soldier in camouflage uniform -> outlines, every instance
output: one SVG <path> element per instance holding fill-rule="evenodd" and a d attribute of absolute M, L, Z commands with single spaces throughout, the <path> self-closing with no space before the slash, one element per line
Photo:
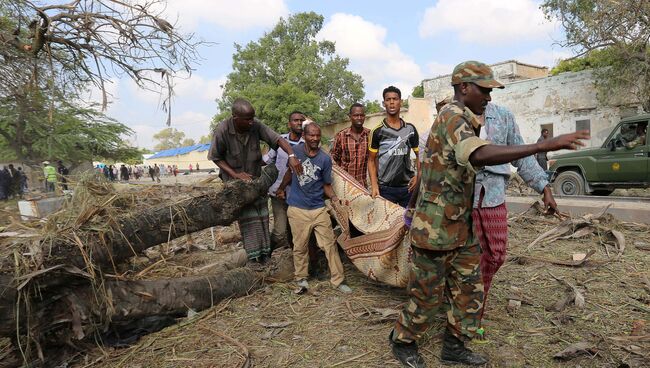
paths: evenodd
<path fill-rule="evenodd" d="M 430 326 L 434 318 L 441 312 L 446 312 L 448 322 L 445 330 L 441 360 L 445 363 L 479 365 L 486 364 L 488 359 L 465 348 L 465 342 L 474 337 L 479 326 L 483 300 L 483 288 L 479 268 L 481 250 L 473 234 L 471 214 L 476 171 L 485 165 L 503 164 L 535 153 L 561 149 L 574 149 L 583 143 L 579 140 L 588 138 L 587 131 L 564 135 L 536 144 L 516 146 L 497 146 L 479 138 L 481 124 L 476 115 L 482 115 L 489 101 L 492 88 L 503 88 L 487 65 L 472 60 L 457 65 L 452 75 L 452 83 L 455 93 L 454 100 L 442 109 L 433 124 L 428 138 L 422 163 L 422 174 L 418 189 L 411 202 L 415 207 L 410 234 L 414 258 L 408 287 L 411 297 L 398 318 L 389 339 L 395 356 L 405 367 L 424 367 L 424 362 L 418 351 L 416 342 Z"/>

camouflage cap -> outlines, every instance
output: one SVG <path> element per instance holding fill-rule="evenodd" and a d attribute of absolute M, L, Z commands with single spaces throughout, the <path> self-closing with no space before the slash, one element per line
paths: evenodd
<path fill-rule="evenodd" d="M 476 61 L 467 61 L 457 65 L 453 70 L 451 84 L 454 85 L 464 82 L 473 83 L 485 88 L 504 88 L 504 86 L 496 80 L 490 67 L 483 63 Z"/>

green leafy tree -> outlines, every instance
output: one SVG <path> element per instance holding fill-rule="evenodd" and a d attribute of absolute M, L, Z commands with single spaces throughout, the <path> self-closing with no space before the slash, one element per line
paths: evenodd
<path fill-rule="evenodd" d="M 185 138 L 181 143 L 181 147 L 191 146 L 196 144 L 194 139 L 190 138 Z"/>
<path fill-rule="evenodd" d="M 128 145 L 123 138 L 133 133 L 128 127 L 106 116 L 96 109 L 81 107 L 74 103 L 75 99 L 63 95 L 58 91 L 54 90 L 46 94 L 39 88 L 33 87 L 0 100 L 0 150 L 6 158 L 32 164 L 36 164 L 44 159 L 61 160 L 75 164 L 96 159 L 122 160 L 140 155 L 140 150 Z"/>
<path fill-rule="evenodd" d="M 562 45 L 577 51 L 576 59 L 565 61 L 558 66 L 556 71 L 586 68 L 594 68 L 595 85 L 603 102 L 610 100 L 630 97 L 638 99 L 646 111 L 650 111 L 650 52 L 649 48 L 650 36 L 650 1 L 628 0 L 613 1 L 609 0 L 546 0 L 540 5 L 548 18 L 558 20 L 564 28 L 566 38 Z"/>
<path fill-rule="evenodd" d="M 154 140 L 159 141 L 154 147 L 154 151 L 160 151 L 175 148 L 181 147 L 182 143 L 185 138 L 185 133 L 174 128 L 166 128 L 153 135 Z"/>
<path fill-rule="evenodd" d="M 423 98 L 424 96 L 424 89 L 422 84 L 420 84 L 416 86 L 412 89 L 411 96 L 419 98 Z"/>
<path fill-rule="evenodd" d="M 367 114 L 371 114 L 381 112 L 385 111 L 382 107 L 382 105 L 379 101 L 375 100 L 368 100 L 364 102 L 366 115 Z"/>
<path fill-rule="evenodd" d="M 206 144 L 211 143 L 211 136 L 209 135 L 205 135 L 201 136 L 198 143 L 201 144 Z"/>
<path fill-rule="evenodd" d="M 317 41 L 316 36 L 322 27 L 324 18 L 316 13 L 310 12 L 296 14 L 281 20 L 269 33 L 265 33 L 260 39 L 243 46 L 235 43 L 236 50 L 233 56 L 233 72 L 228 75 L 222 98 L 217 101 L 219 113 L 212 119 L 215 124 L 230 115 L 231 102 L 240 96 L 249 99 L 255 108 L 257 116 L 272 128 L 282 131 L 286 130 L 287 115 L 293 110 L 300 110 L 320 123 L 345 120 L 348 107 L 363 97 L 363 81 L 360 76 L 348 70 L 349 60 L 336 55 L 334 42 L 328 41 Z"/>
<path fill-rule="evenodd" d="M 565 72 L 577 72 L 590 69 L 596 69 L 605 68 L 611 66 L 615 61 L 611 59 L 615 56 L 614 55 L 609 48 L 593 50 L 581 56 L 568 59 L 560 60 L 556 66 L 551 69 L 550 74 L 555 75 Z"/>

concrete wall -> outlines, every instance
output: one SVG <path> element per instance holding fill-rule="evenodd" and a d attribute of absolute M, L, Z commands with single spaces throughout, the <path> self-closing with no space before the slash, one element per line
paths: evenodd
<path fill-rule="evenodd" d="M 553 130 L 553 135 L 568 133 L 576 130 L 576 122 L 582 120 L 589 120 L 592 137 L 587 146 L 600 146 L 604 140 L 621 118 L 621 107 L 614 104 L 606 105 L 598 101 L 596 90 L 593 85 L 592 71 L 585 71 L 575 73 L 563 73 L 559 75 L 510 83 L 502 90 L 495 90 L 492 94 L 493 102 L 507 107 L 514 113 L 525 141 L 529 143 L 535 142 L 539 136 L 542 125 L 552 124 Z"/>
<path fill-rule="evenodd" d="M 408 122 L 414 125 L 420 134 L 428 130 L 432 124 L 435 110 L 435 104 L 431 98 L 422 98 L 408 97 L 408 103 L 409 107 L 401 109 L 400 115 L 404 121 Z M 333 138 L 337 132 L 350 126 L 349 120 L 321 127 L 322 137 Z M 367 115 L 364 125 L 367 128 L 371 129 L 380 124 L 385 117 L 385 113 L 381 112 Z"/>
<path fill-rule="evenodd" d="M 511 60 L 491 65 L 491 67 L 496 78 L 504 82 L 544 77 L 547 76 L 549 71 L 547 67 L 531 65 L 532 64 L 526 64 Z"/>
<path fill-rule="evenodd" d="M 526 143 L 533 143 L 538 139 L 543 125 L 552 124 L 553 135 L 568 133 L 576 130 L 576 122 L 582 120 L 589 120 L 592 139 L 587 142 L 587 146 L 600 146 L 611 130 L 621 118 L 641 112 L 638 101 L 611 101 L 606 104 L 599 102 L 591 71 L 574 72 L 562 73 L 558 75 L 510 82 L 505 82 L 507 88 L 492 90 L 492 102 L 508 107 L 514 114 Z M 425 96 L 438 101 L 453 92 L 450 83 L 450 76 L 423 81 Z"/>

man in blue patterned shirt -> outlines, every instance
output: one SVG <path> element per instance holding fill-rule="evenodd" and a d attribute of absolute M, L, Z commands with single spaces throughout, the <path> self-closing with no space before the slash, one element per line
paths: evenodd
<path fill-rule="evenodd" d="M 484 288 L 484 302 L 487 298 L 488 292 L 494 275 L 504 262 L 506 258 L 508 231 L 506 201 L 506 189 L 511 172 L 510 164 L 486 166 L 476 174 L 472 216 L 475 233 L 479 240 L 482 250 L 480 266 Z M 478 118 L 483 121 L 480 137 L 496 145 L 523 145 L 524 141 L 521 136 L 513 115 L 507 108 L 489 102 L 484 114 Z M 516 167 L 518 173 L 527 184 L 543 196 L 544 205 L 555 211 L 557 207 L 551 191 L 546 173 L 539 165 L 534 156 L 528 156 L 510 163 Z"/>

